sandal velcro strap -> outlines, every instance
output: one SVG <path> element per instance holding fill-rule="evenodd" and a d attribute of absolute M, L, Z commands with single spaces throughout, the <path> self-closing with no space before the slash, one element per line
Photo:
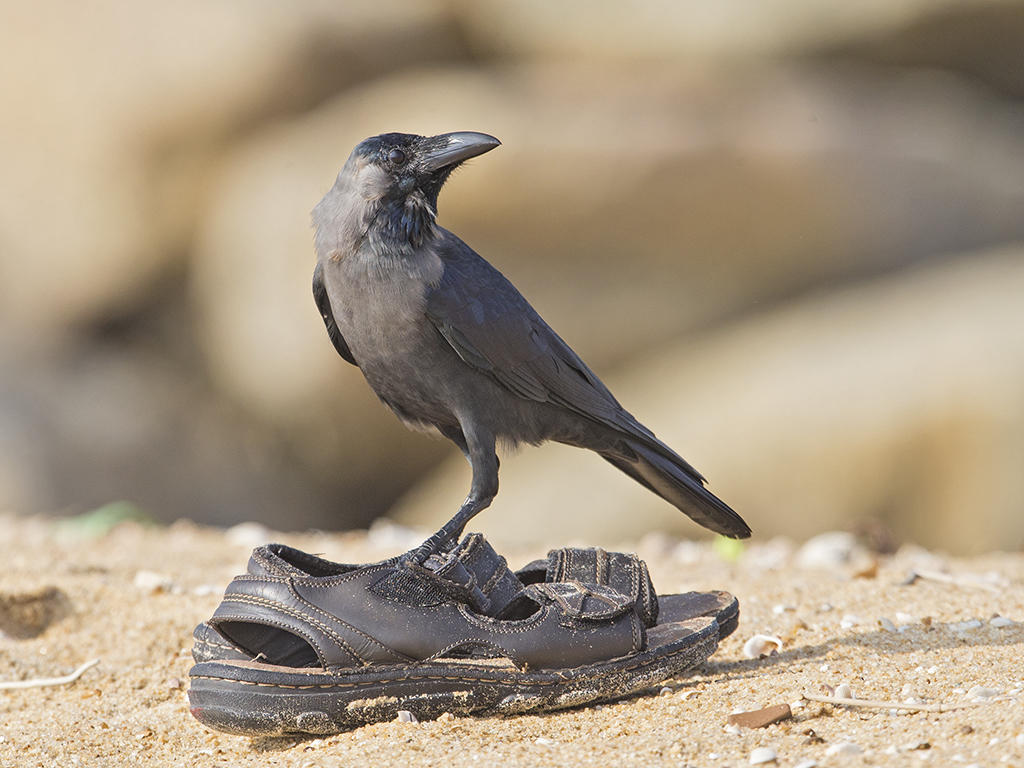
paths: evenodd
<path fill-rule="evenodd" d="M 470 533 L 453 549 L 444 553 L 432 555 L 423 566 L 415 568 L 417 575 L 426 579 L 436 579 L 441 587 L 452 596 L 467 602 L 476 612 L 489 616 L 496 616 L 523 590 L 523 584 L 508 567 L 505 558 L 498 554 L 480 533 Z"/>
<path fill-rule="evenodd" d="M 517 576 L 528 583 L 543 579 L 548 583 L 568 582 L 573 581 L 607 587 L 624 595 L 636 606 L 638 613 L 647 627 L 653 627 L 657 622 L 659 608 L 658 599 L 646 563 L 634 554 L 611 552 L 596 547 L 592 548 L 564 548 L 550 551 L 546 560 L 535 561 L 517 572 Z"/>
<path fill-rule="evenodd" d="M 599 585 L 571 581 L 555 583 L 542 583 L 530 585 L 523 594 L 539 603 L 553 603 L 558 605 L 563 616 L 575 620 L 605 621 L 629 611 L 633 605 L 633 601 L 618 591 Z"/>

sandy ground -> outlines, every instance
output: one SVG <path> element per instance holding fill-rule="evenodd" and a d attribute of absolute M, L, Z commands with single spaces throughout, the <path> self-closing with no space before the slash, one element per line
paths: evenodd
<path fill-rule="evenodd" d="M 658 591 L 725 588 L 741 598 L 741 627 L 699 671 L 629 700 L 554 714 L 500 718 L 458 718 L 426 723 L 390 723 L 368 726 L 323 739 L 250 739 L 211 732 L 189 716 L 186 692 L 191 628 L 213 611 L 225 583 L 244 566 L 250 548 L 268 536 L 340 560 L 363 562 L 394 554 L 405 544 L 401 532 L 285 535 L 245 527 L 227 532 L 181 523 L 165 529 L 126 523 L 98 536 L 40 520 L 0 517 L 0 627 L 0 682 L 66 674 L 91 658 L 100 662 L 74 683 L 57 687 L 0 690 L 0 766 L 349 766 L 748 765 L 756 748 L 773 749 L 779 766 L 900 765 L 1024 766 L 1024 564 L 1024 555 L 1000 554 L 968 559 L 946 558 L 908 547 L 874 565 L 863 552 L 846 563 L 827 558 L 822 568 L 802 566 L 800 547 L 784 541 L 754 543 L 730 560 L 710 547 L 653 536 L 624 547 L 648 559 Z M 857 698 L 973 706 L 952 711 L 910 713 L 801 702 L 801 695 L 846 683 Z M 793 704 L 793 719 L 752 731 L 727 725 L 729 713 L 782 703 Z M 743 644 L 756 633 L 780 636 L 785 645 L 776 656 L 745 659 Z M 505 553 L 514 566 L 544 550 Z M 15 637 L 46 625 L 49 608 L 58 616 L 36 637 Z M 904 583 L 911 569 L 940 576 Z M 44 594 L 34 611 L 24 609 L 26 598 Z"/>

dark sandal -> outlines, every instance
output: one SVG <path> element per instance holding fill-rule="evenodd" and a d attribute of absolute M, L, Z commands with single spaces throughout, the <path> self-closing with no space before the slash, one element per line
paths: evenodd
<path fill-rule="evenodd" d="M 609 552 L 599 548 L 564 548 L 550 551 L 547 558 L 531 562 L 513 574 L 508 571 L 505 559 L 497 554 L 481 534 L 473 533 L 466 536 L 449 559 L 449 569 L 457 562 L 464 571 L 463 580 L 472 578 L 486 590 L 486 607 L 477 598 L 474 607 L 480 613 L 497 617 L 515 598 L 525 585 L 544 582 L 578 581 L 608 586 L 632 598 L 647 627 L 705 617 L 714 617 L 718 623 L 720 640 L 731 634 L 738 627 L 739 605 L 736 597 L 725 591 L 696 592 L 656 595 L 645 561 L 632 554 Z M 221 659 L 251 660 L 252 655 L 230 643 L 207 622 L 202 622 L 193 631 L 193 657 L 196 662 Z M 262 567 L 255 552 L 250 561 L 250 572 L 261 572 Z M 328 563 L 316 557 L 315 563 Z"/>
<path fill-rule="evenodd" d="M 281 545 L 259 548 L 252 556 L 249 573 L 234 580 L 209 624 L 226 643 L 251 657 L 200 662 L 190 672 L 190 711 L 205 724 L 228 732 L 255 735 L 332 733 L 354 725 L 394 718 L 399 710 L 408 710 L 423 720 L 444 713 L 512 713 L 550 710 L 621 697 L 687 671 L 717 649 L 718 623 L 707 617 L 658 625 L 648 630 L 633 600 L 608 586 L 575 582 L 534 584 L 521 588 L 496 619 L 479 612 L 519 580 L 497 567 L 486 584 L 476 581 L 480 563 L 503 562 L 482 538 L 467 537 L 456 551 L 427 565 L 423 573 L 408 570 L 395 560 L 367 566 L 341 566 Z"/>

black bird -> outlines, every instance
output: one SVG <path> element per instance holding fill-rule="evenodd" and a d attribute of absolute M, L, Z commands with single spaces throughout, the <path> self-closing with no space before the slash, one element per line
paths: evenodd
<path fill-rule="evenodd" d="M 313 293 L 333 345 L 344 359 L 359 367 L 377 396 L 411 427 L 435 428 L 459 447 L 472 467 L 471 491 L 453 518 L 414 552 L 409 561 L 420 562 L 458 537 L 469 520 L 490 504 L 498 490 L 497 442 L 538 444 L 548 439 L 591 450 L 705 527 L 736 539 L 750 536 L 750 529 L 740 516 L 704 487 L 704 477 L 627 412 L 577 354 L 555 333 L 507 279 L 454 234 L 436 224 L 438 194 L 455 167 L 500 145 L 496 137 L 474 132 L 456 132 L 431 137 L 394 133 L 368 138 L 355 147 L 330 190 L 312 212 L 318 261 L 313 278 Z"/>

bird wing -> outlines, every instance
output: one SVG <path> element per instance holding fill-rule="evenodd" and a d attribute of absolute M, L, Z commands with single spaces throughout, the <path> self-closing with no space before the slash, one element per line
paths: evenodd
<path fill-rule="evenodd" d="M 318 262 L 313 273 L 312 289 L 315 302 L 323 320 L 329 337 L 336 350 L 346 361 L 359 367 L 339 329 L 336 322 L 323 278 L 323 268 L 322 263 Z"/>
<path fill-rule="evenodd" d="M 439 284 L 427 293 L 426 314 L 442 335 L 466 363 L 489 374 L 510 391 L 523 398 L 556 404 L 633 437 L 656 441 L 655 436 L 625 410 L 601 381 L 580 358 L 539 315 L 519 292 L 503 275 L 453 235 L 443 243 L 440 254 L 445 268 Z"/>

